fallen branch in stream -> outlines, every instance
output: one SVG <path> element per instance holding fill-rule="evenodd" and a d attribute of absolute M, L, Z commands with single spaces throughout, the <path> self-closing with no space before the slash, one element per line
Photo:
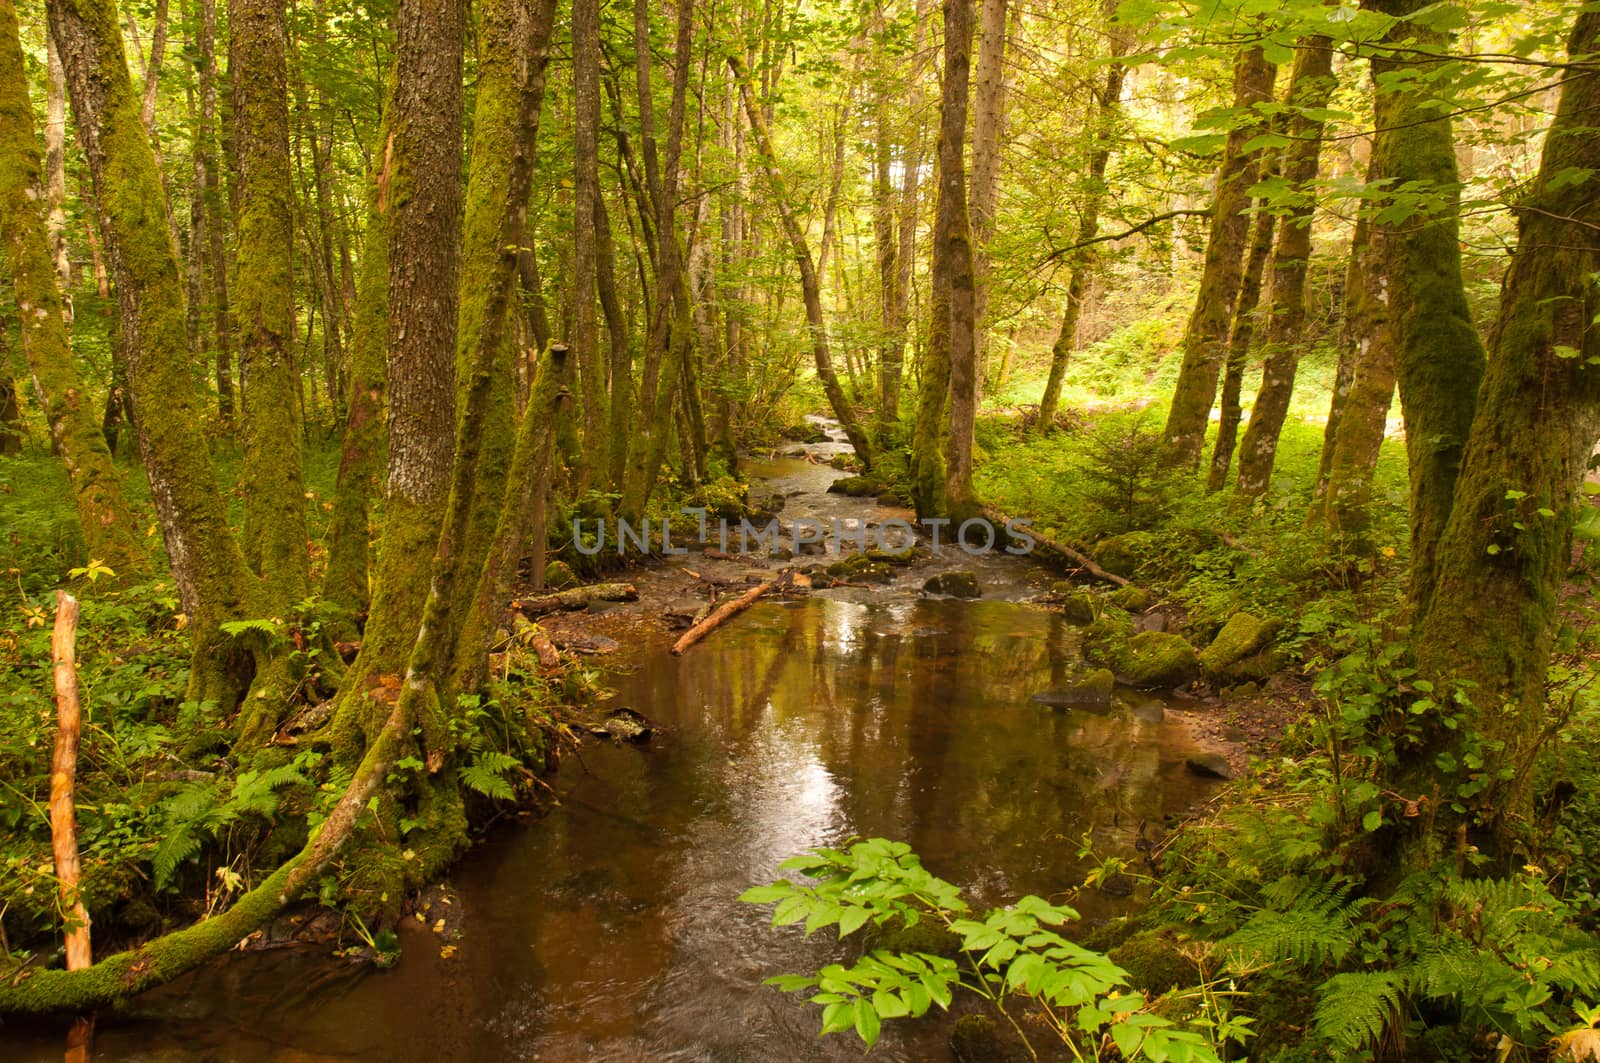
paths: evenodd
<path fill-rule="evenodd" d="M 551 612 L 582 609 L 594 601 L 636 601 L 639 595 L 634 585 L 627 583 L 603 583 L 556 592 L 531 598 L 516 600 L 511 607 L 526 616 L 535 616 Z"/>
<path fill-rule="evenodd" d="M 1054 562 L 1065 569 L 1065 574 L 1070 577 L 1082 572 L 1096 579 L 1122 587 L 1131 586 L 1131 580 L 1107 571 L 1087 555 L 1067 545 L 1049 539 L 1030 528 L 1026 534 L 1034 540 L 1033 555 Z M 1003 528 L 1012 523 L 1012 518 L 991 507 L 984 507 L 982 511 L 985 518 L 998 527 Z"/>
<path fill-rule="evenodd" d="M 684 633 L 671 648 L 670 653 L 675 656 L 682 654 L 727 620 L 747 609 L 763 596 L 772 591 L 786 589 L 793 582 L 793 570 L 786 570 L 779 578 L 761 583 L 739 597 L 724 603 Z"/>
<path fill-rule="evenodd" d="M 560 665 L 559 652 L 546 633 L 539 628 L 540 627 L 519 614 L 513 617 L 514 630 L 516 637 L 536 653 L 541 666 L 547 669 L 554 669 Z"/>

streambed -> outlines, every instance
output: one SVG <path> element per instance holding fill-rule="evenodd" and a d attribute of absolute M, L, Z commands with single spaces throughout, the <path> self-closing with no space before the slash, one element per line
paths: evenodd
<path fill-rule="evenodd" d="M 671 634 L 645 626 L 604 664 L 613 668 L 614 705 L 634 708 L 660 726 L 649 747 L 592 742 L 553 779 L 561 802 L 533 827 L 500 829 L 456 868 L 448 916 L 459 937 L 407 920 L 400 966 L 380 973 L 304 949 L 234 954 L 140 1001 L 137 1017 L 102 1019 L 94 1054 L 98 1060 L 601 1060 L 764 1061 L 860 1059 L 860 1043 L 846 1036 L 817 1040 L 818 1010 L 760 984 L 767 975 L 811 969 L 842 953 L 829 932 L 804 941 L 796 929 L 768 930 L 769 910 L 736 902 L 748 885 L 773 879 L 779 861 L 808 847 L 879 834 L 909 841 L 934 873 L 962 885 L 977 908 L 1035 893 L 1059 896 L 1082 879 L 1078 839 L 1091 833 L 1100 852 L 1134 856 L 1136 839 L 1203 798 L 1211 785 L 1184 771 L 1185 759 L 1201 751 L 1191 733 L 1152 695 L 1119 689 L 1110 707 L 1060 709 L 1035 698 L 1061 687 L 1081 663 L 1076 630 L 1056 613 L 1027 603 L 1052 577 L 1022 558 L 943 556 L 899 570 L 891 584 L 821 590 L 802 600 L 759 603 L 679 659 L 667 655 Z M 838 472 L 813 460 L 836 443 L 753 468 L 787 502 L 782 518 L 882 520 L 899 511 L 822 492 Z M 939 1017 L 888 1025 L 873 1059 L 949 1060 L 947 1018 Z M 691 585 L 714 564 L 696 555 L 641 575 L 643 608 Z M 920 588 L 930 574 L 958 567 L 977 572 L 985 597 L 970 601 L 924 596 Z M 52 1036 L 18 1038 L 0 1030 L 0 1056 L 30 1060 L 59 1059 L 62 1041 Z M 1127 900 L 1090 891 L 1074 902 L 1088 919 L 1123 910 Z M 715 561 L 733 579 L 744 562 Z"/>

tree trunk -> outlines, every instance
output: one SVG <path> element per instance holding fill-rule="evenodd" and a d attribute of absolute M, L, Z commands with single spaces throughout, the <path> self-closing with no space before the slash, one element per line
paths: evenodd
<path fill-rule="evenodd" d="M 766 120 L 758 103 L 742 60 L 730 53 L 727 60 L 737 81 L 772 198 L 799 270 L 816 371 L 831 408 L 865 467 L 870 469 L 872 457 L 870 443 L 844 393 L 835 371 L 823 314 L 819 284 L 812 257 L 803 232 L 791 208 L 788 190 L 777 160 Z"/>
<path fill-rule="evenodd" d="M 897 348 L 895 339 L 903 334 L 895 319 L 900 303 L 897 235 L 895 229 L 894 189 L 891 180 L 892 144 L 888 117 L 889 105 L 887 85 L 880 85 L 874 111 L 873 229 L 879 284 L 879 325 L 880 333 L 878 379 L 879 399 L 877 425 L 878 445 L 886 449 L 892 447 L 899 433 L 898 383 L 899 359 L 903 342 Z"/>
<path fill-rule="evenodd" d="M 947 259 L 943 275 L 948 288 L 949 425 L 945 443 L 946 469 L 945 497 L 951 516 L 960 521 L 976 514 L 978 505 L 972 478 L 972 454 L 978 394 L 975 275 L 972 232 L 968 215 L 964 149 L 970 78 L 973 0 L 944 0 L 945 62 L 941 108 L 940 198 L 937 209 L 934 253 Z"/>
<path fill-rule="evenodd" d="M 1267 345 L 1261 384 L 1242 443 L 1236 487 L 1237 497 L 1249 499 L 1261 496 L 1269 485 L 1279 438 L 1293 392 L 1305 314 L 1305 286 L 1312 245 L 1312 223 L 1324 121 L 1313 115 L 1326 106 L 1334 86 L 1331 39 L 1319 36 L 1302 41 L 1296 60 L 1289 91 L 1291 103 L 1300 108 L 1290 123 L 1291 145 L 1285 149 L 1284 177 L 1299 197 L 1282 220 L 1272 265 L 1272 302 L 1267 331 Z"/>
<path fill-rule="evenodd" d="M 455 445 L 455 369 L 461 200 L 463 0 L 401 0 L 397 18 L 396 64 L 390 137 L 378 155 L 387 161 L 387 185 L 379 188 L 389 207 L 387 359 L 387 501 L 376 563 L 371 611 L 360 652 L 346 679 L 335 717 L 335 752 L 345 764 L 354 764 L 382 730 L 390 708 L 368 692 L 365 684 L 402 671 L 417 640 L 451 490 Z"/>
<path fill-rule="evenodd" d="M 1531 818 L 1532 755 L 1548 729 L 1545 702 L 1548 660 L 1571 556 L 1572 529 L 1582 502 L 1578 496 L 1600 428 L 1600 334 L 1594 327 L 1600 304 L 1594 282 L 1600 260 L 1594 237 L 1600 218 L 1600 79 L 1569 67 L 1537 177 L 1525 199 L 1517 207 L 1519 243 L 1506 276 L 1476 414 L 1455 485 L 1454 502 L 1438 542 L 1436 574 L 1416 613 L 1416 654 L 1420 671 L 1438 681 L 1467 682 L 1493 762 L 1483 768 L 1491 786 L 1475 800 L 1488 817 L 1507 824 Z M 1569 56 L 1591 59 L 1600 48 L 1600 10 L 1579 12 L 1569 43 Z M 1418 773 L 1437 773 L 1430 749 L 1410 766 Z M 1439 739 L 1449 743 L 1460 733 L 1439 729 Z M 1504 782 L 1492 772 L 1496 766 L 1509 772 Z"/>
<path fill-rule="evenodd" d="M 567 340 L 576 356 L 582 403 L 583 451 L 587 459 L 582 475 L 598 490 L 607 490 L 611 473 L 607 440 L 609 425 L 606 359 L 600 345 L 596 307 L 597 279 L 596 217 L 600 207 L 598 143 L 601 120 L 600 77 L 600 0 L 574 0 L 571 17 L 573 64 L 573 225 L 572 317 Z"/>
<path fill-rule="evenodd" d="M 1322 459 L 1327 469 L 1326 489 L 1319 503 L 1313 505 L 1312 518 L 1320 517 L 1329 530 L 1344 536 L 1361 536 L 1367 525 L 1371 486 L 1395 391 L 1395 341 L 1389 291 L 1382 267 L 1384 236 L 1363 219 L 1358 225 L 1352 247 L 1345 313 L 1344 345 L 1351 354 L 1350 380 L 1343 401 L 1336 387 L 1334 402 L 1338 417 L 1331 416 Z M 1369 183 L 1377 176 L 1369 170 Z"/>
<path fill-rule="evenodd" d="M 990 245 L 995 236 L 996 222 L 995 214 L 1000 182 L 1001 147 L 1004 134 L 1006 97 L 1007 0 L 979 0 L 978 52 L 975 75 L 973 134 L 969 203 L 973 251 L 975 342 L 975 376 L 977 392 L 980 396 L 989 355 L 988 310 L 990 295 Z"/>
<path fill-rule="evenodd" d="M 1077 238 L 1078 249 L 1070 259 L 1070 276 L 1058 334 L 1052 348 L 1049 370 L 1036 421 L 1036 429 L 1041 433 L 1053 431 L 1065 371 L 1077 344 L 1078 325 L 1085 296 L 1097 267 L 1098 257 L 1091 242 L 1098 234 L 1100 209 L 1106 196 L 1105 177 L 1113 147 L 1126 72 L 1122 59 L 1131 43 L 1127 31 L 1117 26 L 1110 34 L 1110 59 L 1103 86 L 1095 101 L 1095 111 L 1089 122 L 1092 138 L 1088 161 L 1088 185 L 1080 211 Z M 1115 3 L 1108 3 L 1106 11 L 1115 18 Z"/>
<path fill-rule="evenodd" d="M 1254 154 L 1244 148 L 1262 129 L 1262 119 L 1249 113 L 1229 132 L 1217 176 L 1210 230 L 1198 295 L 1182 341 L 1183 358 L 1164 433 L 1173 466 L 1198 467 L 1242 276 L 1249 219 L 1244 213 L 1255 178 Z M 1248 111 L 1272 100 L 1275 69 L 1258 46 L 1241 51 L 1235 66 L 1234 107 Z"/>
<path fill-rule="evenodd" d="M 263 615 L 252 578 L 230 528 L 207 446 L 198 429 L 202 422 L 190 373 L 184 282 L 166 223 L 165 204 L 157 162 L 139 116 L 139 103 L 129 77 L 114 5 L 110 0 L 51 0 L 47 10 L 68 82 L 79 137 L 94 184 L 96 205 L 119 300 L 121 327 L 140 450 L 173 576 L 196 643 L 189 694 L 198 703 L 213 701 L 226 712 L 239 695 L 241 677 L 230 669 L 239 648 L 218 629 L 224 620 Z"/>
<path fill-rule="evenodd" d="M 77 514 L 90 555 L 120 572 L 143 564 L 144 553 L 111 456 L 73 360 L 46 229 L 35 190 L 39 187 L 40 163 L 13 1 L 0 0 L 0 235 L 5 247 L 4 263 L 17 303 L 22 347 L 55 450 L 67 468 Z"/>
<path fill-rule="evenodd" d="M 47 205 L 46 228 L 51 257 L 59 280 L 67 323 L 73 319 L 71 263 L 66 235 L 65 138 L 67 115 L 67 98 L 64 73 L 52 34 L 46 31 L 47 57 L 46 125 L 44 130 L 45 158 L 44 185 Z"/>
<path fill-rule="evenodd" d="M 1375 80 L 1373 165 L 1390 186 L 1428 194 L 1430 202 L 1401 221 L 1373 222 L 1374 237 L 1381 237 L 1395 331 L 1397 380 L 1404 417 L 1411 486 L 1411 579 L 1408 597 L 1414 609 L 1423 609 L 1432 594 L 1436 546 L 1449 515 L 1456 478 L 1471 427 L 1485 351 L 1470 314 L 1463 285 L 1459 236 L 1459 178 L 1449 105 L 1430 97 L 1423 83 L 1404 80 L 1406 74 L 1433 69 L 1438 57 L 1412 51 L 1417 41 L 1439 47 L 1444 40 L 1431 29 L 1404 20 L 1390 30 L 1389 39 L 1399 46 L 1393 53 L 1374 55 L 1372 65 Z M 1373 8 L 1402 19 L 1428 6 L 1423 0 L 1372 0 Z"/>
<path fill-rule="evenodd" d="M 200 22 L 197 45 L 197 67 L 200 93 L 199 122 L 194 147 L 204 165 L 204 186 L 202 196 L 205 216 L 204 237 L 209 258 L 215 359 L 214 372 L 219 418 L 226 427 L 235 415 L 232 356 L 233 328 L 226 248 L 228 213 L 224 208 L 219 167 L 214 153 L 217 133 L 217 74 L 215 56 L 216 0 L 200 0 Z"/>
<path fill-rule="evenodd" d="M 304 597 L 309 578 L 301 448 L 302 433 L 294 352 L 293 198 L 290 165 L 288 106 L 287 30 L 283 0 L 229 0 L 229 66 L 239 180 L 236 289 L 240 341 L 241 441 L 243 446 L 244 546 L 246 558 L 274 595 L 274 609 L 282 609 Z"/>
<path fill-rule="evenodd" d="M 1242 381 L 1256 332 L 1256 320 L 1266 263 L 1271 252 L 1276 219 L 1262 200 L 1254 223 L 1252 238 L 1236 302 L 1224 367 L 1219 408 L 1218 430 L 1208 473 L 1206 489 L 1209 494 L 1225 486 L 1242 414 L 1241 405 Z M 1264 160 L 1263 175 L 1271 174 L 1271 163 Z"/>

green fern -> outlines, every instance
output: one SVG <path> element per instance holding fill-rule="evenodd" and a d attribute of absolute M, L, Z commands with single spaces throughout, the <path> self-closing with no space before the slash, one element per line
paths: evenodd
<path fill-rule="evenodd" d="M 1335 1058 L 1348 1058 L 1380 1042 L 1384 1034 L 1400 1018 L 1403 980 L 1395 971 L 1342 972 L 1323 983 L 1314 1015 L 1314 1033 L 1332 1049 Z"/>
<path fill-rule="evenodd" d="M 278 790 L 287 785 L 309 785 L 309 780 L 303 772 L 319 761 L 321 754 L 303 753 L 290 762 L 267 770 L 242 772 L 234 779 L 225 801 L 221 796 L 221 784 L 216 782 L 189 784 L 166 799 L 161 806 L 164 822 L 163 837 L 151 858 L 157 889 L 165 888 L 181 864 L 195 856 L 207 838 L 216 838 L 224 829 L 248 816 L 269 817 L 277 812 L 279 801 Z"/>
<path fill-rule="evenodd" d="M 1224 951 L 1246 961 L 1274 964 L 1288 962 L 1311 967 L 1340 962 L 1347 957 L 1365 932 L 1358 919 L 1371 902 L 1367 898 L 1348 899 L 1349 885 L 1318 884 L 1301 878 L 1287 877 L 1263 889 L 1263 899 L 1272 906 L 1256 912 L 1234 933 L 1221 942 Z"/>
<path fill-rule="evenodd" d="M 509 801 L 515 799 L 515 790 L 505 776 L 521 764 L 516 757 L 498 751 L 490 750 L 476 754 L 472 763 L 459 769 L 458 775 L 462 783 L 470 789 L 491 799 Z"/>

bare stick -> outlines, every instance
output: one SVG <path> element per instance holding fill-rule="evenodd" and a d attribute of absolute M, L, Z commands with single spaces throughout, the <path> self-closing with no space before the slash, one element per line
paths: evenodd
<path fill-rule="evenodd" d="M 76 627 L 79 615 L 79 602 L 65 591 L 58 591 L 58 602 L 52 644 L 58 723 L 53 755 L 49 806 L 55 867 L 62 909 L 66 917 L 66 961 L 68 970 L 84 969 L 92 964 L 89 915 L 78 894 L 80 871 L 75 824 L 74 783 L 80 732 L 80 704 L 75 662 Z"/>
<path fill-rule="evenodd" d="M 784 576 L 779 579 L 763 582 L 739 597 L 723 604 L 684 633 L 671 648 L 670 653 L 675 656 L 680 655 L 725 621 L 750 607 L 762 596 L 786 582 Z"/>

